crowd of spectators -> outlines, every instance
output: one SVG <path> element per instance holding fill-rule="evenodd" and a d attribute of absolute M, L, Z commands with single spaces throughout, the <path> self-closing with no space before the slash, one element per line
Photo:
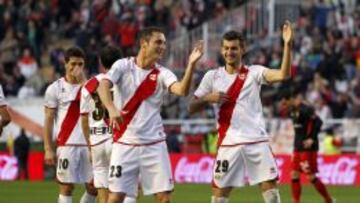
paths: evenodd
<path fill-rule="evenodd" d="M 306 100 L 315 107 L 317 114 L 323 119 L 356 118 L 360 118 L 360 1 L 342 1 L 309 0 L 304 1 L 300 9 L 300 14 L 294 23 L 296 31 L 295 40 L 293 47 L 292 78 L 286 82 L 269 86 L 265 85 L 262 90 L 262 99 L 264 106 L 264 113 L 267 118 L 280 117 L 286 117 L 288 110 L 283 107 L 280 101 L 282 93 L 286 91 L 301 92 Z M 263 32 L 249 40 L 248 45 L 252 47 L 250 52 L 244 57 L 248 64 L 260 64 L 272 68 L 280 68 L 282 57 L 282 37 L 279 32 L 275 37 L 268 37 L 265 29 Z M 180 98 L 176 107 L 172 106 L 173 109 L 179 109 L 174 117 L 186 118 L 190 115 L 183 113 L 187 102 Z M 212 106 L 197 117 L 201 118 L 214 118 Z M 205 72 L 199 71 L 197 77 L 195 86 L 197 86 Z M 215 67 L 223 63 L 219 59 Z M 170 112 L 168 107 L 163 111 Z"/>
<path fill-rule="evenodd" d="M 228 10 L 247 2 L 243 0 L 183 0 L 179 1 L 171 0 L 0 0 L 0 59 L 0 82 L 7 97 L 16 96 L 20 98 L 31 96 L 42 96 L 46 86 L 60 76 L 63 72 L 63 56 L 64 48 L 62 42 L 69 42 L 84 49 L 87 55 L 87 68 L 89 76 L 98 72 L 97 52 L 104 45 L 112 45 L 119 46 L 127 56 L 134 54 L 136 47 L 136 34 L 145 26 L 153 25 L 165 27 L 169 38 L 174 37 L 181 30 L 190 30 L 210 19 L 224 14 Z M 300 16 L 295 23 L 296 31 L 296 37 L 294 45 L 293 78 L 289 83 L 272 87 L 265 86 L 263 93 L 264 110 L 267 117 L 282 116 L 286 110 L 282 109 L 278 102 L 278 95 L 284 89 L 291 86 L 301 90 L 309 101 L 314 104 L 319 115 L 324 118 L 360 117 L 360 2 L 355 0 L 345 1 L 340 0 L 334 1 L 308 0 L 300 7 Z M 265 32 L 258 35 L 252 43 L 255 47 L 246 59 L 251 63 L 261 64 L 273 68 L 280 67 L 282 52 L 281 37 L 273 38 L 268 38 Z M 165 118 L 188 118 L 186 111 L 186 99 L 171 98 L 166 100 L 166 106 L 163 112 Z M 213 112 L 211 108 L 197 116 L 203 118 L 213 117 Z M 200 70 L 197 74 L 197 84 L 204 73 Z"/>
<path fill-rule="evenodd" d="M 97 51 L 104 45 L 113 45 L 121 47 L 126 56 L 133 55 L 136 48 L 136 35 L 144 26 L 163 26 L 170 36 L 180 29 L 190 30 L 212 17 L 213 11 L 233 7 L 244 1 L 241 0 L 224 0 L 220 1 L 210 0 L 183 0 L 179 1 L 169 0 L 0 0 L 0 82 L 3 86 L 5 94 L 9 96 L 17 96 L 21 98 L 28 96 L 41 96 L 46 86 L 63 73 L 63 54 L 66 42 L 83 48 L 87 55 L 87 68 L 89 75 L 98 73 Z"/>

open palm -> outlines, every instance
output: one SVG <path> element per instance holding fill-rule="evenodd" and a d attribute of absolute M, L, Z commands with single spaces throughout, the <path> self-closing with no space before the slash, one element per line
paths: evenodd
<path fill-rule="evenodd" d="M 289 21 L 286 21 L 284 25 L 283 26 L 282 33 L 284 42 L 286 43 L 290 43 L 293 39 L 294 32 L 291 24 Z"/>
<path fill-rule="evenodd" d="M 204 44 L 202 40 L 200 41 L 198 41 L 195 45 L 195 46 L 192 51 L 189 58 L 189 62 L 191 63 L 195 63 L 200 59 L 204 52 Z"/>

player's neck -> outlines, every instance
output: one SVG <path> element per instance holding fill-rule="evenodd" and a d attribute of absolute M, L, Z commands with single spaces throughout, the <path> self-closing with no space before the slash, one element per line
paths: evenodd
<path fill-rule="evenodd" d="M 135 62 L 137 66 L 143 69 L 151 69 L 155 63 L 157 61 L 154 61 L 154 60 L 150 58 L 145 56 L 141 51 L 135 58 Z"/>
<path fill-rule="evenodd" d="M 241 62 L 237 63 L 231 64 L 226 64 L 225 69 L 229 74 L 234 74 L 239 72 L 242 67 L 242 66 Z"/>
<path fill-rule="evenodd" d="M 65 81 L 71 84 L 79 84 L 80 83 L 76 77 L 69 75 L 65 75 L 64 80 L 65 78 Z"/>

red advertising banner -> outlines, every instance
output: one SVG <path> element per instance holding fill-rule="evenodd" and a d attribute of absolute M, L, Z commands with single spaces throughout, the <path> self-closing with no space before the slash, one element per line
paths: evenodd
<path fill-rule="evenodd" d="M 360 155 L 349 155 L 327 156 L 323 156 L 319 155 L 318 162 L 319 171 L 318 176 L 325 184 L 336 185 L 360 185 Z M 214 161 L 214 157 L 212 156 L 201 154 L 191 154 L 187 155 L 177 154 L 170 154 L 171 162 L 175 181 L 179 183 L 210 183 L 213 165 Z M 290 175 L 291 169 L 291 156 L 287 155 L 277 155 L 276 158 L 278 164 L 280 175 L 280 183 L 290 183 L 291 179 Z M 306 182 L 305 177 L 302 177 L 304 182 Z"/>
<path fill-rule="evenodd" d="M 320 156 L 318 158 L 318 163 L 319 171 L 318 176 L 325 184 L 338 185 L 360 185 L 360 155 L 349 155 L 327 156 Z M 174 178 L 177 183 L 210 183 L 212 178 L 212 170 L 214 161 L 214 157 L 206 154 L 190 154 L 186 155 L 182 154 L 171 154 L 170 156 Z M 17 178 L 18 168 L 17 161 L 15 157 L 3 152 L 0 152 L 0 180 L 14 180 Z M 44 156 L 43 152 L 31 152 L 30 154 L 28 167 L 30 180 L 44 180 Z M 287 155 L 276 155 L 276 159 L 278 164 L 280 175 L 280 183 L 290 183 L 291 179 L 290 175 L 291 169 L 291 156 Z M 304 176 L 304 181 L 306 181 Z"/>
<path fill-rule="evenodd" d="M 18 166 L 16 157 L 7 153 L 3 152 L 0 152 L 0 181 L 3 180 L 16 180 L 18 175 Z M 32 180 L 43 180 L 44 178 L 44 153 L 42 152 L 30 152 L 28 164 L 29 179 Z"/>

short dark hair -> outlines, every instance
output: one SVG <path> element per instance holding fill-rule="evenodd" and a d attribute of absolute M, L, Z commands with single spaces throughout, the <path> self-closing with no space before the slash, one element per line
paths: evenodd
<path fill-rule="evenodd" d="M 223 35 L 222 39 L 222 43 L 223 45 L 223 41 L 226 40 L 228 41 L 237 40 L 239 41 L 240 45 L 241 46 L 243 47 L 244 46 L 246 41 L 244 36 L 239 32 L 232 30 L 227 32 Z"/>
<path fill-rule="evenodd" d="M 147 27 L 140 31 L 139 36 L 139 42 L 142 38 L 143 39 L 147 41 L 149 40 L 153 33 L 157 33 L 156 32 L 165 34 L 164 30 L 162 28 L 158 27 Z"/>
<path fill-rule="evenodd" d="M 113 46 L 105 46 L 100 52 L 100 60 L 105 69 L 110 69 L 113 63 L 119 59 L 123 57 L 123 55 L 121 49 L 118 48 Z"/>
<path fill-rule="evenodd" d="M 68 62 L 70 59 L 70 57 L 77 57 L 85 59 L 85 54 L 83 50 L 81 48 L 77 47 L 72 47 L 66 50 L 64 55 L 65 59 L 65 62 Z"/>

